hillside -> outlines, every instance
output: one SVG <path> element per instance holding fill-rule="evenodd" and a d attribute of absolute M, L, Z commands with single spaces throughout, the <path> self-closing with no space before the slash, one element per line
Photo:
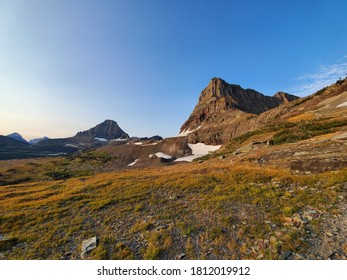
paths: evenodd
<path fill-rule="evenodd" d="M 234 164 L 216 159 L 204 162 L 157 168 L 131 170 L 82 176 L 81 166 L 65 160 L 50 160 L 43 161 L 28 161 L 0 168 L 4 181 L 13 180 L 0 188 L 1 234 L 4 238 L 0 243 L 0 259 L 81 259 L 81 241 L 94 236 L 99 239 L 99 246 L 84 258 L 91 259 L 300 259 L 346 259 L 347 255 L 345 236 L 347 232 L 346 223 L 346 190 L 347 170 L 311 175 L 295 175 L 283 169 L 263 166 L 256 164 Z M 23 174 L 33 174 L 32 182 L 13 182 Z M 60 178 L 51 176 L 68 172 L 71 176 Z"/>
<path fill-rule="evenodd" d="M 177 137 L 163 139 L 159 137 L 127 139 L 123 141 L 102 141 L 95 139 L 94 135 L 40 141 L 40 145 L 76 145 L 82 140 L 99 146 L 63 157 L 0 161 L 0 209 L 1 215 L 0 240 L 0 259 L 289 259 L 347 259 L 347 184 L 347 80 L 344 79 L 305 98 L 296 99 L 281 93 L 273 97 L 263 97 L 252 91 L 242 93 L 253 97 L 247 102 L 218 111 L 185 130 Z M 222 147 L 214 146 L 214 152 L 191 162 L 175 162 L 176 158 L 192 157 L 194 145 L 207 147 L 206 143 L 220 143 L 224 141 Z M 98 244 L 91 252 L 82 255 L 82 241 L 97 236 Z M 261 112 L 251 112 L 246 106 L 256 96 L 263 100 Z M 26 149 L 35 147 L 7 137 L 0 137 L 0 142 Z M 196 106 L 192 116 L 196 116 L 212 104 L 208 98 Z M 237 86 L 231 84 L 229 94 L 233 90 L 242 90 Z M 277 105 L 270 109 L 267 104 Z"/>

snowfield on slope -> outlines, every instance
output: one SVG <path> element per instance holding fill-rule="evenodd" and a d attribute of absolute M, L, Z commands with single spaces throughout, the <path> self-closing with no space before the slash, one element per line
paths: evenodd
<path fill-rule="evenodd" d="M 195 144 L 188 144 L 192 151 L 192 154 L 193 155 L 189 156 L 178 158 L 174 161 L 183 161 L 192 162 L 194 159 L 205 156 L 206 155 L 219 149 L 220 149 L 221 145 L 207 145 L 203 143 L 199 143 Z"/>
<path fill-rule="evenodd" d="M 154 154 L 155 155 L 159 158 L 169 159 L 173 158 L 169 155 L 165 154 L 161 152 L 158 152 Z M 153 154 L 151 154 L 150 153 L 149 158 L 152 158 L 153 157 Z"/>
<path fill-rule="evenodd" d="M 183 137 L 187 136 L 191 133 L 196 131 L 202 127 L 202 125 L 201 125 L 195 129 L 192 130 L 188 129 L 181 132 L 177 137 Z"/>
<path fill-rule="evenodd" d="M 336 106 L 337 108 L 347 106 L 347 101 L 345 102 L 340 104 Z"/>
<path fill-rule="evenodd" d="M 139 159 L 136 159 L 135 161 L 127 165 L 130 166 L 134 166 Z"/>
<path fill-rule="evenodd" d="M 108 140 L 104 138 L 95 137 L 95 141 L 96 140 L 103 142 L 107 142 Z"/>

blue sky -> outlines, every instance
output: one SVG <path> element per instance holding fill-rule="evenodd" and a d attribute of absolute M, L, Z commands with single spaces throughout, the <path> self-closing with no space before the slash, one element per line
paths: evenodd
<path fill-rule="evenodd" d="M 201 91 L 213 77 L 220 77 L 230 83 L 240 84 L 243 88 L 252 88 L 267 95 L 282 91 L 305 96 L 347 74 L 347 23 L 346 18 L 347 0 L 258 1 L 244 0 L 215 1 L 114 0 L 95 1 L 83 0 L 0 0 L 0 134 L 8 134 L 15 131 L 21 133 L 27 139 L 46 135 L 50 137 L 66 137 L 91 127 L 107 119 L 113 119 L 132 136 L 150 136 L 156 134 L 166 137 L 178 134 L 180 127 L 193 110 Z"/>

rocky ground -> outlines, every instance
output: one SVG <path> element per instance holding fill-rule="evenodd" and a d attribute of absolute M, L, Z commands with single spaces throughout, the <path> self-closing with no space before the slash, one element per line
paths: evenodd
<path fill-rule="evenodd" d="M 336 210 L 335 214 L 321 213 L 319 214 L 318 218 L 321 222 L 322 228 L 319 232 L 310 231 L 309 224 L 306 229 L 307 235 L 307 241 L 309 245 L 306 255 L 294 256 L 299 259 L 338 259 L 347 260 L 347 206 L 344 197 L 346 195 L 347 185 L 345 182 L 344 187 L 345 192 L 339 195 L 339 201 L 336 205 L 332 205 Z"/>

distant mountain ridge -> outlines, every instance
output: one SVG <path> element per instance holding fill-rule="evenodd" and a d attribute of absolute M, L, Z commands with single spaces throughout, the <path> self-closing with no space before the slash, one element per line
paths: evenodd
<path fill-rule="evenodd" d="M 37 144 L 41 141 L 48 139 L 50 139 L 48 137 L 44 136 L 45 137 L 37 138 L 36 138 L 29 140 L 29 144 L 33 144 L 31 145 L 36 144 Z"/>
<path fill-rule="evenodd" d="M 109 140 L 123 140 L 121 141 L 110 141 L 114 144 L 119 145 L 124 144 L 130 141 L 130 138 L 128 134 L 122 130 L 116 122 L 112 120 L 105 120 L 105 121 L 86 131 L 79 132 L 73 137 L 51 139 L 47 137 L 33 139 L 28 142 L 18 133 L 13 133 L 8 136 L 1 136 L 0 141 L 0 160 L 7 159 L 26 158 L 30 158 L 52 156 L 71 154 L 80 151 L 102 147 L 103 145 L 107 145 Z M 138 139 L 147 141 L 161 139 L 161 136 L 154 136 L 150 138 L 140 138 Z"/>
<path fill-rule="evenodd" d="M 19 133 L 16 132 L 12 133 L 6 136 L 16 140 L 24 143 L 28 143 L 29 142 L 25 140 Z"/>

